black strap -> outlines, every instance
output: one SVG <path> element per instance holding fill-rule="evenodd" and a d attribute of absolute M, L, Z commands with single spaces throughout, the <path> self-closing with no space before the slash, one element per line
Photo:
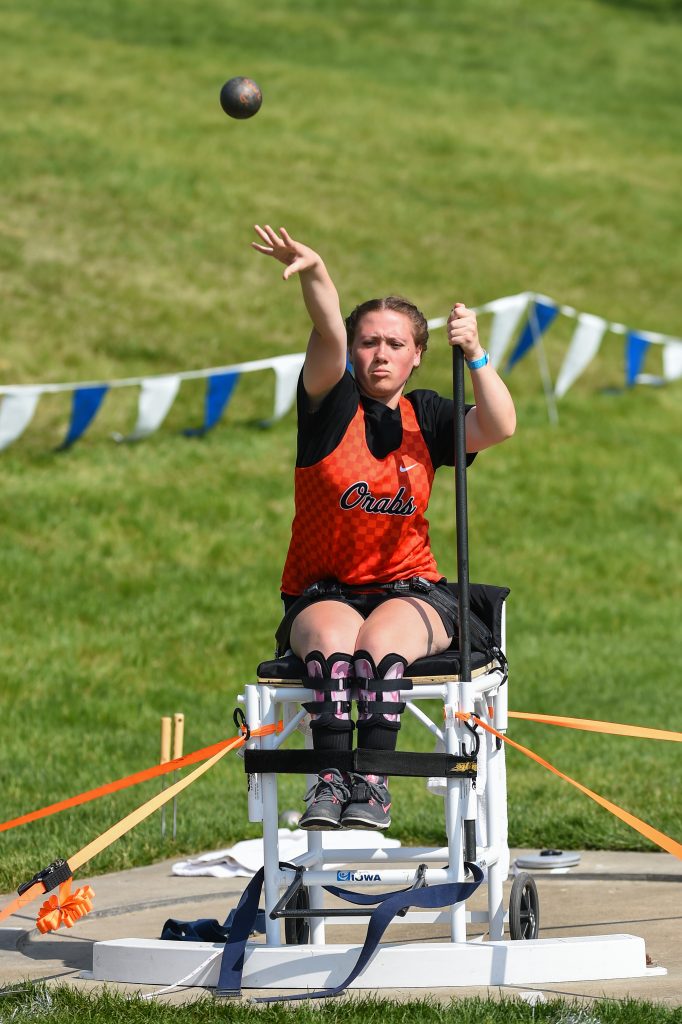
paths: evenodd
<path fill-rule="evenodd" d="M 345 713 L 350 714 L 352 707 L 351 701 L 314 701 L 310 702 L 306 702 L 301 705 L 306 711 L 312 714 L 322 714 L 327 712 L 337 714 Z"/>
<path fill-rule="evenodd" d="M 257 912 L 264 879 L 264 868 L 260 868 L 248 884 L 244 891 L 236 909 L 232 927 L 222 955 L 218 982 L 216 988 L 216 996 L 227 997 L 240 997 L 246 944 L 250 935 Z"/>
<path fill-rule="evenodd" d="M 414 592 L 429 593 L 436 584 L 422 577 L 417 576 L 406 579 L 383 583 L 351 584 L 341 583 L 335 580 L 323 580 L 312 584 L 304 590 L 302 596 L 313 599 L 330 595 L 361 594 L 369 594 L 383 592 L 390 592 L 405 593 Z"/>
<path fill-rule="evenodd" d="M 344 772 L 359 774 L 373 774 L 423 778 L 436 777 L 443 778 L 472 779 L 476 777 L 476 757 L 438 753 L 428 753 L 376 750 L 365 748 L 357 748 L 350 751 L 322 751 L 293 749 L 281 750 L 268 750 L 246 749 L 244 756 L 244 767 L 247 774 L 272 773 L 297 774 L 316 774 L 334 768 Z"/>
<path fill-rule="evenodd" d="M 376 701 L 374 700 L 357 700 L 357 708 L 360 713 L 365 714 L 383 713 L 386 714 L 402 714 L 406 706 L 405 702 Z"/>
<path fill-rule="evenodd" d="M 343 677 L 339 678 L 306 676 L 301 676 L 301 684 L 308 688 L 327 693 L 332 692 L 337 692 L 345 689 L 349 689 L 351 685 L 355 680 L 351 677 Z"/>
<path fill-rule="evenodd" d="M 343 889 L 339 887 L 330 885 L 321 887 L 326 891 L 332 895 L 357 905 L 369 906 L 382 903 L 396 894 L 396 892 L 378 893 L 373 894 L 370 892 L 365 893 Z M 400 890 L 400 892 L 406 892 L 414 890 L 414 886 L 410 886 L 404 890 Z"/>
<path fill-rule="evenodd" d="M 384 692 L 407 691 L 413 689 L 413 679 L 400 677 L 391 679 L 384 678 L 370 679 L 362 677 L 355 677 L 353 681 L 358 688 L 369 692 L 375 692 L 380 693 Z"/>
<path fill-rule="evenodd" d="M 382 936 L 396 914 L 410 907 L 432 909 L 452 906 L 465 900 L 477 889 L 484 877 L 482 869 L 474 863 L 465 863 L 465 867 L 471 872 L 472 880 L 468 881 L 441 884 L 380 895 L 371 902 L 380 902 L 370 916 L 366 938 L 356 963 L 344 981 L 332 988 L 298 995 L 258 998 L 255 1002 L 298 1001 L 314 998 L 327 998 L 340 995 L 364 969 L 373 956 Z M 217 997 L 240 997 L 246 945 L 253 923 L 264 880 L 264 869 L 261 868 L 247 886 L 237 908 L 230 938 L 225 945 L 216 992 Z M 361 894 L 354 894 L 353 902 L 370 902 Z M 328 888 L 339 895 L 347 891 Z"/>
<path fill-rule="evenodd" d="M 349 677 L 338 678 L 301 676 L 300 681 L 301 685 L 307 688 L 326 693 L 336 692 L 349 689 L 352 685 L 371 692 L 384 692 L 405 691 L 413 689 L 413 679 L 400 677 L 392 679 L 379 678 Z"/>

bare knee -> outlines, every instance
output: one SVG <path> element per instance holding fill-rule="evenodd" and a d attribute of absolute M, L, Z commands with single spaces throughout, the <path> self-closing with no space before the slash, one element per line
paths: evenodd
<path fill-rule="evenodd" d="M 385 601 L 364 621 L 357 634 L 356 649 L 368 650 L 377 665 L 387 654 L 398 654 L 404 657 L 409 664 L 421 657 L 447 649 L 449 641 L 438 612 L 421 601 L 410 597 Z"/>
<path fill-rule="evenodd" d="M 291 648 L 298 656 L 303 658 L 314 649 L 326 657 L 339 652 L 353 652 L 356 647 L 356 638 L 363 621 L 361 616 L 351 608 L 339 602 L 325 601 L 308 606 L 295 618 L 291 631 Z"/>

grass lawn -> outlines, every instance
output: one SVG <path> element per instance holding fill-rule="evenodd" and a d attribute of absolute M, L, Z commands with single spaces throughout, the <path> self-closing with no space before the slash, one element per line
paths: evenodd
<path fill-rule="evenodd" d="M 373 3 L 281 0 L 249 10 L 232 0 L 142 6 L 127 0 L 62 0 L 54 5 L 5 0 L 0 240 L 0 379 L 4 384 L 106 379 L 207 367 L 303 349 L 307 327 L 295 282 L 281 283 L 276 267 L 248 248 L 256 220 L 281 224 L 325 253 L 347 308 L 372 293 L 404 292 L 435 318 L 460 297 L 472 305 L 528 288 L 633 327 L 679 335 L 679 51 L 682 34 L 676 5 L 484 0 Z M 279 612 L 277 592 L 292 514 L 293 416 L 269 431 L 257 425 L 272 409 L 272 374 L 244 376 L 220 425 L 202 440 L 181 437 L 180 430 L 201 420 L 202 384 L 185 384 L 162 430 L 138 446 L 115 446 L 108 435 L 134 423 L 136 392 L 112 391 L 87 436 L 67 454 L 54 454 L 68 421 L 68 395 L 45 397 L 28 432 L 0 457 L 0 695 L 2 820 L 156 763 L 160 715 L 185 711 L 187 751 L 232 735 L 234 698 L 272 648 Z M 508 376 L 520 417 L 514 441 L 480 456 L 469 476 L 472 579 L 511 586 L 509 613 L 510 707 L 682 729 L 682 712 L 674 696 L 680 658 L 680 386 L 623 390 L 622 338 L 608 336 L 589 370 L 560 404 L 560 424 L 550 427 L 532 353 Z M 580 781 L 680 839 L 679 746 L 514 724 L 511 733 Z M 509 756 L 510 840 L 514 845 L 650 849 L 649 842 L 514 752 Z M 251 834 L 240 761 L 230 756 L 179 800 L 178 841 L 161 840 L 158 815 L 98 857 L 88 874 L 216 847 Z M 151 784 L 1 835 L 0 890 L 13 887 L 56 856 L 68 856 L 158 789 Z M 395 780 L 395 836 L 406 841 L 442 841 L 440 804 L 413 780 Z M 444 574 L 455 573 L 453 479 L 444 471 L 434 492 L 430 514 L 434 546 Z M 235 73 L 253 76 L 263 87 L 264 107 L 252 122 L 229 122 L 217 104 L 220 85 Z M 442 333 L 435 332 L 418 385 L 448 392 L 451 372 Z M 560 319 L 546 342 L 550 369 L 555 376 L 574 325 Z M 401 735 L 402 746 L 426 742 L 410 719 Z M 284 782 L 286 803 L 300 807 L 300 780 Z"/>
<path fill-rule="evenodd" d="M 45 1018 L 52 1024 L 69 1024 L 80 1021 L 134 1024 L 210 1024 L 227 1021 L 239 1024 L 257 1019 L 264 1024 L 356 1024 L 374 1024 L 387 1018 L 407 1024 L 544 1024 L 675 1024 L 680 1021 L 679 1010 L 635 1000 L 620 1002 L 598 1000 L 590 1004 L 567 1004 L 559 999 L 531 1006 L 520 1000 L 461 999 L 442 1004 L 430 999 L 404 1002 L 366 997 L 352 997 L 310 1005 L 300 1004 L 255 1006 L 249 1002 L 221 1001 L 206 997 L 185 1005 L 169 1005 L 163 1001 L 145 1001 L 112 993 L 95 997 L 63 987 L 46 989 L 42 986 L 29 986 L 22 991 L 8 992 L 0 1005 L 0 1021 L 11 1020 L 17 1023 Z"/>

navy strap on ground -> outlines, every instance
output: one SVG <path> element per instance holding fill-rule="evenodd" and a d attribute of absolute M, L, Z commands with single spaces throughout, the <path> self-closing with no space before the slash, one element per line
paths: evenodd
<path fill-rule="evenodd" d="M 199 919 L 191 921 L 184 921 L 176 919 L 168 919 L 163 926 L 160 938 L 163 940 L 225 943 L 229 938 L 233 925 L 236 909 L 232 908 L 222 926 L 217 919 Z M 265 933 L 265 911 L 259 909 L 252 928 L 252 933 Z"/>
<path fill-rule="evenodd" d="M 332 988 L 300 994 L 259 998 L 255 1002 L 296 1001 L 313 998 L 327 998 L 340 995 L 355 979 L 370 961 L 386 929 L 398 913 L 410 907 L 433 909 L 452 906 L 470 897 L 482 882 L 484 876 L 481 867 L 472 863 L 464 863 L 472 876 L 471 880 L 409 889 L 372 896 L 331 887 L 324 887 L 328 891 L 352 902 L 365 904 L 379 903 L 370 916 L 366 938 L 355 965 L 345 980 Z M 264 870 L 262 867 L 250 881 L 243 893 L 236 910 L 229 938 L 225 945 L 215 995 L 222 997 L 239 997 L 241 992 L 246 945 L 255 921 L 264 880 Z"/>

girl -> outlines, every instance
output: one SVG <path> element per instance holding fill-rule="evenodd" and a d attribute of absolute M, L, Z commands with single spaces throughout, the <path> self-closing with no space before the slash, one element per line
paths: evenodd
<path fill-rule="evenodd" d="M 454 412 L 452 400 L 422 389 L 403 395 L 407 381 L 426 353 L 429 332 L 424 316 L 411 302 L 395 296 L 363 302 L 344 321 L 337 291 L 318 252 L 292 238 L 285 229 L 255 226 L 260 242 L 251 243 L 256 250 L 285 264 L 284 281 L 298 274 L 312 328 L 298 390 L 298 436 L 295 478 L 295 517 L 281 584 L 285 615 L 277 635 L 279 650 L 290 649 L 305 662 L 315 698 L 308 706 L 316 751 L 350 750 L 352 746 L 351 696 L 358 700 L 357 747 L 394 751 L 404 704 L 399 701 L 400 681 L 408 664 L 421 657 L 448 649 L 455 630 L 457 607 L 430 549 L 426 513 L 435 469 L 454 465 Z M 477 452 L 509 438 L 515 431 L 515 409 L 510 395 L 479 342 L 475 312 L 456 302 L 447 322 L 448 343 L 461 347 L 471 373 L 475 404 L 467 408 L 465 422 L 468 463 Z M 299 825 L 306 829 L 388 828 L 391 801 L 385 776 L 350 774 L 333 769 L 320 772 Z"/>

